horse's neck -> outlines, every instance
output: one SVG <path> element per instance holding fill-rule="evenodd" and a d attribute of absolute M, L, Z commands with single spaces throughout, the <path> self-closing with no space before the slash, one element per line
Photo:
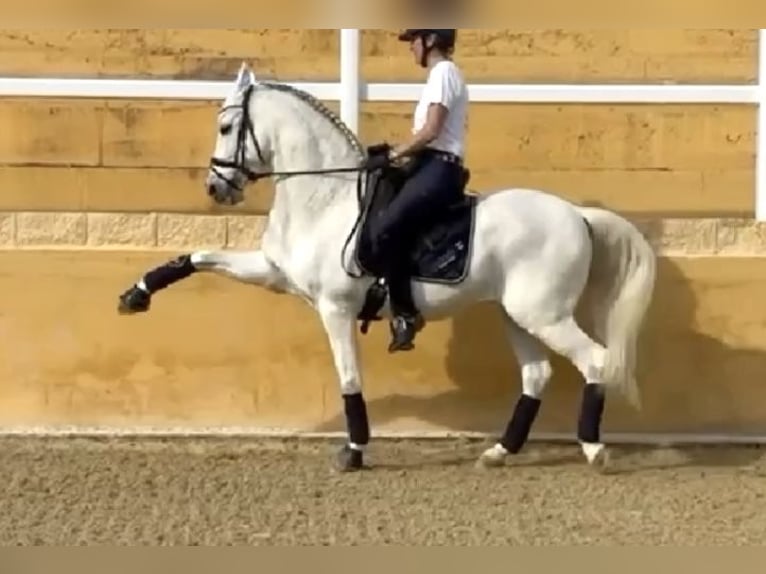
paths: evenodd
<path fill-rule="evenodd" d="M 358 212 L 356 191 L 358 172 L 277 177 L 275 199 L 269 218 L 269 235 L 286 249 L 300 241 L 310 240 L 320 243 L 335 237 L 334 231 L 351 227 Z M 271 134 L 273 150 L 273 167 L 276 172 L 305 171 L 351 167 L 357 165 L 360 159 L 358 153 L 338 128 L 330 124 L 328 120 L 301 102 L 294 102 L 290 105 L 273 106 L 279 110 L 272 115 L 274 128 Z"/>

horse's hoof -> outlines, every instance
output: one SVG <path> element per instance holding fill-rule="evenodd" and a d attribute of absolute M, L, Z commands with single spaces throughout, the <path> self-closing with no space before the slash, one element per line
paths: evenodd
<path fill-rule="evenodd" d="M 336 460 L 337 470 L 344 473 L 360 471 L 364 469 L 363 452 L 359 450 L 353 449 L 346 445 L 338 453 Z"/>
<path fill-rule="evenodd" d="M 508 454 L 506 450 L 501 445 L 497 445 L 483 452 L 476 462 L 476 468 L 481 470 L 505 467 L 505 465 Z"/>
<path fill-rule="evenodd" d="M 609 451 L 605 448 L 599 453 L 591 464 L 592 468 L 597 472 L 603 474 L 608 474 L 611 468 L 611 462 L 610 455 Z"/>
<path fill-rule="evenodd" d="M 591 468 L 600 473 L 604 473 L 608 472 L 610 465 L 610 457 L 608 449 L 602 444 L 585 444 L 581 446 Z"/>
<path fill-rule="evenodd" d="M 135 286 L 133 286 L 120 296 L 118 307 L 118 313 L 122 315 L 128 315 L 146 312 L 150 309 L 151 301 L 151 295 Z"/>

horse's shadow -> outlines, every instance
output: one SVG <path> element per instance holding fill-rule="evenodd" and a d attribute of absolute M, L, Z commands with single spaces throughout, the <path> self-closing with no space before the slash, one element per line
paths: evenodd
<path fill-rule="evenodd" d="M 646 432 L 662 434 L 724 433 L 735 431 L 733 422 L 742 420 L 742 400 L 766 371 L 766 353 L 760 350 L 730 346 L 697 330 L 698 303 L 696 295 L 682 269 L 671 259 L 659 258 L 657 285 L 640 343 L 638 375 L 642 390 L 643 410 L 635 411 L 616 396 L 608 401 L 604 424 L 604 434 Z M 418 419 L 436 427 L 453 431 L 471 430 L 496 435 L 502 431 L 520 392 L 518 366 L 507 339 L 499 309 L 491 305 L 478 305 L 451 318 L 451 331 L 445 360 L 447 373 L 453 388 L 435 396 L 422 397 L 398 393 L 368 399 L 372 427 L 401 419 Z M 758 448 L 686 448 L 679 450 L 661 447 L 617 446 L 613 452 L 626 460 L 625 471 L 637 472 L 659 468 L 730 466 L 751 466 L 764 456 Z M 574 439 L 582 384 L 574 368 L 556 355 L 552 355 L 555 373 L 545 395 L 543 407 L 535 427 L 535 431 L 563 433 Z M 540 458 L 528 457 L 535 466 L 582 464 L 581 452 L 573 444 L 567 453 Z M 464 464 L 484 446 L 469 442 L 465 451 L 435 458 L 433 465 Z M 343 413 L 339 411 L 316 430 L 337 431 L 346 428 Z M 750 430 L 766 432 L 766 419 L 762 429 L 753 429 L 758 423 L 748 419 Z M 689 427 L 685 421 L 691 412 L 698 423 Z M 368 377 L 367 388 L 374 386 L 375 380 Z"/>

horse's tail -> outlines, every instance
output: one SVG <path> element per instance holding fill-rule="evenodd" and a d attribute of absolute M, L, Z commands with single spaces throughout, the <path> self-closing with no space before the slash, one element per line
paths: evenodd
<path fill-rule="evenodd" d="M 593 256 L 587 292 L 595 333 L 607 349 L 607 356 L 604 373 L 604 383 L 621 391 L 635 408 L 640 409 L 641 401 L 635 373 L 638 337 L 653 294 L 656 276 L 656 256 L 650 244 L 635 226 L 615 213 L 599 208 L 579 208 L 593 230 Z"/>

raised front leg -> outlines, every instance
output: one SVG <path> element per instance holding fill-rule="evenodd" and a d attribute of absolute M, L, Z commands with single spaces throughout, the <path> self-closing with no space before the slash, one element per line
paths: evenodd
<path fill-rule="evenodd" d="M 120 296 L 118 310 L 121 314 L 132 314 L 148 311 L 154 294 L 198 272 L 220 273 L 239 281 L 263 286 L 271 290 L 280 291 L 285 289 L 286 281 L 281 272 L 267 260 L 262 251 L 235 252 L 213 251 L 202 251 L 179 256 L 149 271 L 139 281 Z"/>
<path fill-rule="evenodd" d="M 362 390 L 363 386 L 359 363 L 357 340 L 355 336 L 355 313 L 333 302 L 321 301 L 318 305 L 318 310 L 328 337 L 339 382 L 347 425 L 348 441 L 339 453 L 337 462 L 339 470 L 345 472 L 362 470 L 364 466 L 363 457 L 364 448 L 370 443 L 370 429 L 366 405 Z"/>

